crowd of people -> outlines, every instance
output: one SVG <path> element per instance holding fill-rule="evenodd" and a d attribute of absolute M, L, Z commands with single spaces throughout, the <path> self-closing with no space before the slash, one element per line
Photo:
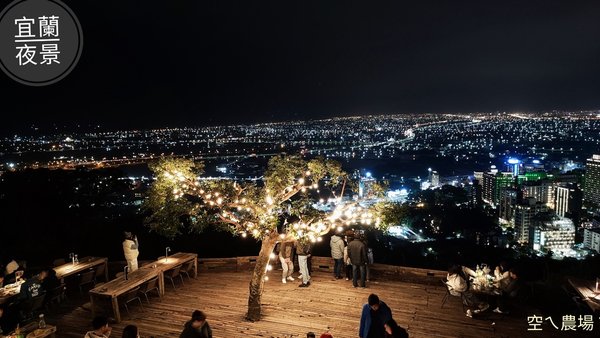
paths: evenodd
<path fill-rule="evenodd" d="M 181 338 L 212 338 L 212 330 L 206 319 L 206 315 L 201 310 L 194 310 L 191 316 L 191 319 L 184 323 L 182 331 L 179 336 Z M 109 338 L 112 332 L 112 328 L 109 324 L 109 318 L 102 316 L 96 316 L 92 322 L 92 330 L 85 333 L 84 338 Z M 142 337 L 153 338 L 153 336 L 147 336 L 142 334 L 136 325 L 128 325 L 124 327 L 121 338 L 140 338 Z"/>
<path fill-rule="evenodd" d="M 380 300 L 378 295 L 372 294 L 368 296 L 367 303 L 363 305 L 361 314 L 359 330 L 358 334 L 360 338 L 408 338 L 408 334 L 406 330 L 398 325 L 392 317 L 392 311 L 386 303 Z M 212 329 L 207 321 L 207 317 L 205 313 L 199 310 L 194 310 L 189 321 L 183 323 L 183 329 L 178 338 L 212 338 Z M 109 338 L 112 331 L 108 318 L 103 316 L 98 316 L 93 319 L 92 324 L 92 330 L 85 333 L 84 338 Z M 140 332 L 137 326 L 133 325 L 128 325 L 123 329 L 122 338 L 136 338 L 145 337 Z M 320 335 L 320 338 L 333 338 L 333 335 L 328 331 Z M 316 334 L 313 332 L 307 332 L 307 338 L 315 338 Z"/>
<path fill-rule="evenodd" d="M 449 267 L 446 282 L 449 293 L 453 296 L 461 297 L 464 304 L 468 307 L 466 311 L 466 316 L 471 317 L 475 314 L 483 312 L 490 308 L 490 303 L 494 304 L 492 312 L 503 314 L 509 313 L 509 306 L 518 296 L 522 286 L 518 268 L 509 266 L 507 262 L 503 261 L 495 269 L 493 275 L 492 287 L 485 292 L 475 292 L 471 285 L 471 279 L 478 276 L 473 270 L 467 267 L 455 264 Z"/>
<path fill-rule="evenodd" d="M 61 281 L 57 278 L 56 273 L 53 268 L 44 268 L 40 270 L 28 270 L 24 262 L 19 263 L 14 259 L 10 259 L 0 265 L 0 287 L 6 286 L 20 282 L 21 283 L 19 293 L 8 302 L 0 305 L 0 332 L 11 332 L 21 322 L 29 318 L 32 314 L 28 312 L 28 302 L 37 297 L 45 294 L 55 289 L 61 285 Z M 44 298 L 44 305 L 51 300 L 49 298 Z"/>
<path fill-rule="evenodd" d="M 344 236 L 341 234 L 334 234 L 331 238 L 330 242 L 331 256 L 334 261 L 334 266 L 333 277 L 336 279 L 341 279 L 352 280 L 353 287 L 366 287 L 366 283 L 370 278 L 370 272 L 369 265 L 373 265 L 373 254 L 371 249 L 367 246 L 365 238 L 359 235 L 350 237 Z M 295 266 L 294 262 L 297 261 L 299 274 L 297 277 L 300 281 L 299 287 L 306 287 L 310 286 L 311 279 L 310 274 L 311 270 L 312 243 L 308 242 L 304 242 L 292 240 L 288 240 L 280 243 L 275 247 L 275 252 L 282 266 L 282 283 L 296 280 L 293 276 Z"/>

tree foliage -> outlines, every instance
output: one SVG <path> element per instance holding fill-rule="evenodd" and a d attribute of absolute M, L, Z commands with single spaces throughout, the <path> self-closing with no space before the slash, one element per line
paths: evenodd
<path fill-rule="evenodd" d="M 151 166 L 155 179 L 144 206 L 147 216 L 145 220 L 150 229 L 170 238 L 186 232 L 201 232 L 209 224 L 245 237 L 250 235 L 259 240 L 278 230 L 283 236 L 319 242 L 320 236 L 332 230 L 359 224 L 383 229 L 387 223 L 381 213 L 388 204 L 379 204 L 374 207 L 361 206 L 357 201 L 342 201 L 345 190 L 354 185 L 339 162 L 321 158 L 306 160 L 298 156 L 274 156 L 269 161 L 263 182 L 222 180 L 209 180 L 201 177 L 203 164 L 184 159 L 166 158 Z M 314 208 L 315 202 L 324 197 L 334 201 L 335 206 L 332 211 Z M 383 191 L 382 185 L 374 184 L 374 193 L 380 195 Z"/>

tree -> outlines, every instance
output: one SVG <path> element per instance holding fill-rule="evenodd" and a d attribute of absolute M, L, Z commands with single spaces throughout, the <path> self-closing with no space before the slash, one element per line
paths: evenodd
<path fill-rule="evenodd" d="M 275 156 L 270 159 L 262 182 L 238 182 L 230 180 L 210 180 L 201 178 L 203 164 L 183 159 L 162 159 L 151 167 L 156 178 L 145 204 L 145 209 L 149 214 L 145 221 L 149 228 L 172 239 L 183 231 L 200 233 L 207 225 L 214 225 L 243 237 L 252 236 L 262 244 L 249 287 L 248 311 L 246 318 L 253 321 L 259 320 L 261 316 L 261 297 L 271 254 L 278 241 L 291 240 L 321 242 L 321 236 L 331 231 L 342 231 L 344 227 L 359 224 L 385 230 L 386 224 L 382 212 L 385 208 L 378 204 L 370 210 L 356 201 L 347 202 L 342 199 L 345 189 L 353 184 L 338 162 L 320 158 L 305 160 L 297 156 Z M 327 195 L 335 201 L 335 208 L 331 211 L 324 211 L 313 207 L 316 201 Z"/>

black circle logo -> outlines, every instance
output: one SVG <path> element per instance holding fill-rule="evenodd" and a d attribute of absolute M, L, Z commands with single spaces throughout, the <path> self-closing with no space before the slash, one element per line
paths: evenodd
<path fill-rule="evenodd" d="M 9 77 L 23 84 L 33 86 L 43 86 L 57 82 L 69 74 L 77 63 L 80 57 L 83 45 L 83 38 L 81 26 L 77 18 L 71 9 L 60 0 L 15 0 L 0 13 L 0 67 Z"/>

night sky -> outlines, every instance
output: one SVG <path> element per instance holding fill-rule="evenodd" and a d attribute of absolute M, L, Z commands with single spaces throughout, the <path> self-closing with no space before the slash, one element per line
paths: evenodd
<path fill-rule="evenodd" d="M 313 1 L 275 1 L 270 4 L 262 1 L 134 1 L 64 0 L 78 16 L 84 31 L 84 47 L 80 62 L 71 74 L 57 84 L 39 88 L 20 85 L 0 72 L 0 84 L 3 116 L 0 131 L 7 133 L 26 131 L 32 125 L 46 127 L 53 124 L 99 124 L 107 128 L 142 128 L 162 126 L 194 126 L 225 123 L 240 123 L 377 113 L 573 110 L 600 108 L 600 3 L 596 1 L 377 1 Z M 3 7 L 10 1 L 2 0 Z"/>

